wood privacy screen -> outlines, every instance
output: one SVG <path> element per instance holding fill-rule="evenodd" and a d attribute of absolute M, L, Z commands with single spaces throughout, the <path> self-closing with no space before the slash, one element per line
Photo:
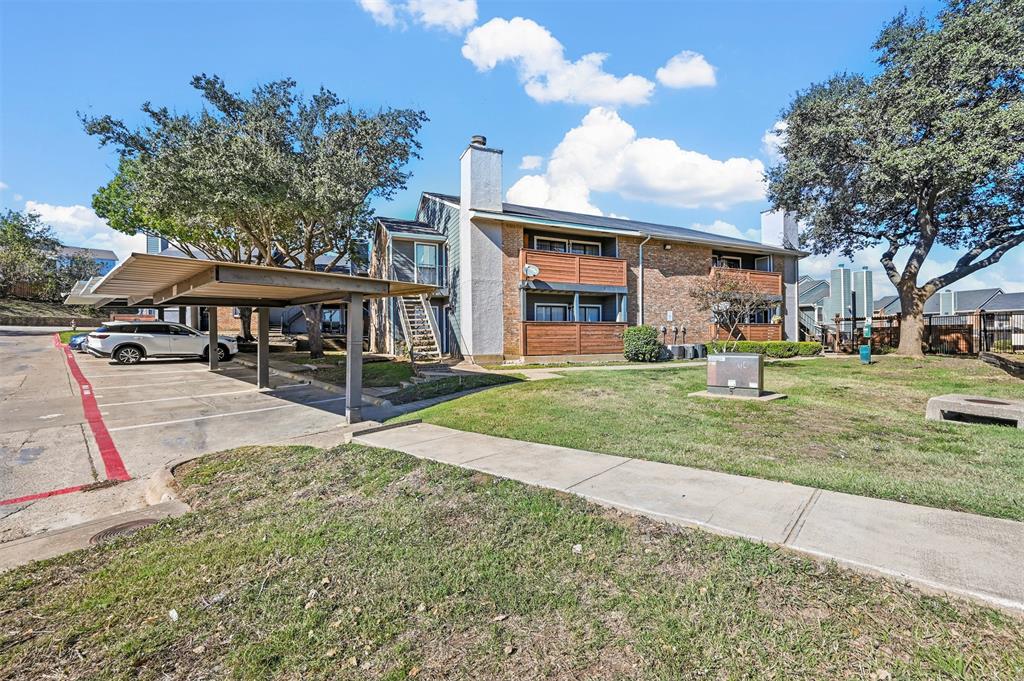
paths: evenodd
<path fill-rule="evenodd" d="M 749 285 L 764 294 L 781 296 L 783 291 L 782 274 L 777 272 L 768 272 L 762 271 L 719 267 L 711 269 L 711 276 L 719 274 L 725 279 L 733 279 Z"/>
<path fill-rule="evenodd" d="M 591 354 L 620 354 L 623 350 L 623 333 L 627 327 L 625 323 L 596 322 L 586 323 L 564 322 L 521 322 L 521 354 L 526 356 Z"/>
<path fill-rule="evenodd" d="M 627 263 L 624 259 L 608 257 L 581 255 L 529 249 L 521 249 L 520 254 L 520 279 L 527 279 L 522 269 L 529 263 L 539 268 L 541 273 L 535 278 L 543 282 L 613 286 L 626 286 Z"/>
<path fill-rule="evenodd" d="M 758 341 L 778 341 L 782 340 L 782 324 L 739 324 L 736 329 L 736 335 L 739 340 Z M 717 327 L 717 331 L 713 325 L 712 330 L 712 335 L 719 340 L 729 340 L 728 330 L 721 327 Z"/>

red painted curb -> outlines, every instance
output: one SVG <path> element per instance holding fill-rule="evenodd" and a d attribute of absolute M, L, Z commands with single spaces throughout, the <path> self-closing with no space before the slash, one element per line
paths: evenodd
<path fill-rule="evenodd" d="M 125 467 L 122 459 L 105 425 L 94 396 L 92 386 L 81 371 L 70 348 L 66 345 L 60 344 L 68 364 L 69 369 L 79 386 L 85 416 L 89 424 L 99 449 L 100 456 L 105 466 L 106 478 L 110 480 L 124 481 L 132 479 Z M 55 335 L 55 342 L 59 342 L 59 337 Z"/>
<path fill-rule="evenodd" d="M 76 492 L 84 488 L 85 484 L 71 487 L 9 499 L 0 500 L 0 506 L 33 501 L 54 496 Z"/>

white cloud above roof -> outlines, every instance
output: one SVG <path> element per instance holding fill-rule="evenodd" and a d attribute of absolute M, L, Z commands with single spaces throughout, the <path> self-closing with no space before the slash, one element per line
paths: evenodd
<path fill-rule="evenodd" d="M 461 53 L 480 71 L 488 71 L 505 62 L 514 64 L 527 95 L 539 102 L 562 102 L 611 106 L 645 104 L 656 86 L 653 82 L 639 75 L 631 74 L 620 77 L 611 74 L 602 69 L 608 54 L 597 52 L 586 54 L 575 61 L 566 60 L 564 46 L 544 27 L 530 19 L 516 17 L 510 20 L 495 18 L 469 32 Z"/>
<path fill-rule="evenodd" d="M 522 157 L 519 167 L 522 170 L 534 170 L 540 168 L 543 162 L 543 157 L 538 155 L 526 155 Z"/>
<path fill-rule="evenodd" d="M 389 0 L 357 0 L 359 6 L 371 16 L 376 23 L 386 26 L 393 26 L 397 25 L 397 15 L 396 6 Z"/>
<path fill-rule="evenodd" d="M 685 50 L 670 58 L 666 64 L 657 70 L 656 75 L 657 80 L 666 87 L 673 88 L 710 87 L 716 85 L 715 68 L 709 63 L 701 53 Z"/>
<path fill-rule="evenodd" d="M 56 236 L 63 245 L 112 250 L 121 261 L 133 252 L 145 252 L 146 240 L 144 234 L 128 235 L 112 229 L 91 208 L 80 205 L 61 206 L 29 200 L 25 205 L 25 211 L 38 214 L 43 222 L 53 228 Z"/>
<path fill-rule="evenodd" d="M 718 160 L 700 152 L 684 149 L 675 140 L 638 137 L 635 129 L 615 111 L 597 106 L 586 115 L 579 126 L 569 130 L 550 156 L 544 173 L 527 175 L 519 179 L 507 192 L 507 199 L 513 203 L 596 214 L 602 213 L 591 201 L 592 192 L 612 192 L 628 199 L 652 202 L 684 208 L 710 207 L 721 210 L 742 202 L 764 200 L 763 167 L 761 160 L 740 157 Z"/>

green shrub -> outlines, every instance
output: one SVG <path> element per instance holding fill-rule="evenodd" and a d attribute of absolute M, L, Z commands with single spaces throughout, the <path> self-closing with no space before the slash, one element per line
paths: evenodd
<path fill-rule="evenodd" d="M 1000 339 L 993 342 L 991 348 L 991 352 L 1004 353 L 1013 353 L 1013 345 L 1010 339 Z"/>
<path fill-rule="evenodd" d="M 651 326 L 644 325 L 627 328 L 623 334 L 624 349 L 623 354 L 626 360 L 637 362 L 656 362 L 663 356 L 664 347 L 658 338 L 658 330 Z"/>
<path fill-rule="evenodd" d="M 776 358 L 790 358 L 798 356 L 814 356 L 820 354 L 822 350 L 822 346 L 820 342 L 805 341 L 801 342 L 791 341 L 740 341 L 736 342 L 726 341 L 714 341 L 709 344 L 709 349 L 713 352 L 742 352 L 763 354 L 767 357 Z"/>

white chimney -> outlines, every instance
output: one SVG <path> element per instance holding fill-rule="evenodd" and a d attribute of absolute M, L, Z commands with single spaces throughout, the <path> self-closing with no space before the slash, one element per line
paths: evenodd
<path fill-rule="evenodd" d="M 780 209 L 773 211 L 766 211 L 761 213 L 761 242 L 766 245 L 779 246 L 790 249 L 799 249 L 799 226 L 794 214 Z"/>
<path fill-rule="evenodd" d="M 461 157 L 461 187 L 460 192 L 462 208 L 502 212 L 502 150 L 487 147 L 486 136 L 474 135 Z"/>
<path fill-rule="evenodd" d="M 477 363 L 502 360 L 504 351 L 503 312 L 503 271 L 502 228 L 500 222 L 473 216 L 472 211 L 502 212 L 502 150 L 487 147 L 485 137 L 478 135 L 473 138 L 461 157 L 460 220 L 457 258 L 459 271 L 454 300 L 464 354 Z"/>

